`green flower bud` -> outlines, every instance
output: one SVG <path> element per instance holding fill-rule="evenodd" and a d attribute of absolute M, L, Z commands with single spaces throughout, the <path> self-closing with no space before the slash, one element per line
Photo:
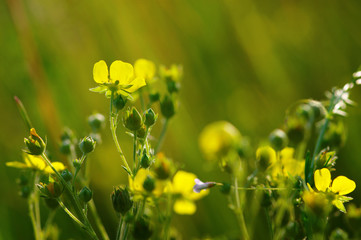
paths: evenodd
<path fill-rule="evenodd" d="M 113 101 L 113 105 L 117 110 L 121 110 L 125 107 L 126 103 L 126 99 L 123 98 L 122 95 L 118 95 Z"/>
<path fill-rule="evenodd" d="M 177 93 L 179 91 L 180 87 L 180 83 L 175 81 L 170 78 L 166 78 L 166 81 L 167 89 L 170 94 L 175 93 Z"/>
<path fill-rule="evenodd" d="M 288 138 L 286 134 L 283 130 L 279 129 L 275 129 L 269 136 L 269 140 L 271 144 L 271 145 L 276 151 L 280 151 L 281 150 L 285 147 L 286 147 L 288 142 Z"/>
<path fill-rule="evenodd" d="M 327 111 L 321 102 L 313 100 L 311 100 L 308 104 L 310 105 L 313 111 L 315 121 L 319 121 L 326 117 Z"/>
<path fill-rule="evenodd" d="M 291 118 L 287 120 L 286 132 L 288 137 L 290 146 L 294 147 L 296 146 L 303 141 L 305 134 L 305 129 L 304 122 L 299 119 L 295 118 Z"/>
<path fill-rule="evenodd" d="M 60 149 L 59 147 L 60 152 L 66 155 L 69 155 L 71 152 L 72 143 L 71 142 L 69 139 L 65 139 L 67 140 L 63 140 L 60 145 Z"/>
<path fill-rule="evenodd" d="M 150 127 L 154 125 L 157 119 L 157 116 L 153 110 L 153 109 L 150 108 L 145 112 L 144 117 L 144 124 L 148 127 Z"/>
<path fill-rule="evenodd" d="M 29 138 L 25 138 L 24 141 L 28 149 L 28 153 L 32 155 L 41 155 L 45 150 L 46 145 L 45 143 L 39 135 L 37 134 L 35 129 L 33 128 L 30 129 L 30 134 Z"/>
<path fill-rule="evenodd" d="M 155 189 L 155 179 L 149 175 L 148 175 L 144 181 L 143 186 L 143 187 L 146 191 L 151 192 Z"/>
<path fill-rule="evenodd" d="M 129 192 L 127 188 L 125 187 L 117 186 L 119 187 L 115 187 L 112 193 L 111 198 L 114 210 L 117 212 L 121 213 L 123 216 L 131 209 L 133 205 L 133 201 L 131 200 Z"/>
<path fill-rule="evenodd" d="M 66 182 L 67 180 L 67 182 L 72 180 L 72 176 L 73 178 L 72 174 L 69 170 L 65 169 L 66 170 L 62 171 L 61 175 Z"/>
<path fill-rule="evenodd" d="M 126 128 L 133 132 L 138 130 L 141 128 L 142 124 L 142 118 L 136 108 L 132 107 L 132 108 L 130 111 L 129 109 L 127 110 L 123 119 L 124 125 Z"/>
<path fill-rule="evenodd" d="M 88 122 L 93 132 L 97 132 L 101 129 L 105 127 L 105 118 L 102 114 L 98 113 L 91 115 L 88 118 Z"/>
<path fill-rule="evenodd" d="M 172 117 L 175 113 L 175 108 L 174 103 L 172 99 L 169 95 L 165 95 L 167 96 L 164 96 L 163 101 L 161 103 L 161 111 L 163 116 L 168 119 Z"/>
<path fill-rule="evenodd" d="M 160 97 L 160 95 L 157 91 L 156 93 L 153 93 L 149 94 L 149 99 L 151 103 L 153 103 L 159 101 Z"/>
<path fill-rule="evenodd" d="M 144 218 L 140 218 L 135 221 L 133 231 L 132 231 L 134 239 L 142 239 L 140 240 L 148 239 L 150 238 L 153 232 L 150 226 L 150 222 Z"/>
<path fill-rule="evenodd" d="M 268 146 L 263 146 L 265 147 L 259 147 L 256 152 L 256 156 L 258 167 L 262 170 L 264 170 L 268 168 L 276 159 L 276 153 L 274 149 Z"/>
<path fill-rule="evenodd" d="M 150 165 L 150 160 L 147 154 L 145 153 L 144 153 L 141 159 L 140 163 L 141 167 L 145 169 L 149 167 Z"/>
<path fill-rule="evenodd" d="M 171 175 L 173 171 L 172 170 L 171 162 L 162 154 L 160 153 L 161 154 L 157 154 L 157 157 L 156 162 L 154 168 L 154 173 L 155 173 L 157 178 L 163 180 L 168 179 Z"/>
<path fill-rule="evenodd" d="M 89 188 L 85 186 L 85 187 L 82 188 L 78 195 L 79 199 L 85 203 L 89 202 L 92 198 L 93 193 L 92 192 Z"/>
<path fill-rule="evenodd" d="M 231 189 L 231 184 L 227 183 L 222 183 L 222 185 L 220 189 L 221 193 L 226 194 L 224 195 L 228 195 L 230 193 Z"/>
<path fill-rule="evenodd" d="M 44 201 L 47 207 L 53 210 L 57 208 L 59 205 L 58 201 L 55 199 L 49 198 L 45 198 Z"/>
<path fill-rule="evenodd" d="M 83 154 L 87 154 L 91 152 L 95 149 L 96 142 L 90 137 L 84 137 L 81 142 L 80 141 L 79 147 Z"/>
<path fill-rule="evenodd" d="M 37 184 L 37 186 L 42 194 L 44 198 L 56 198 L 60 197 L 63 191 L 63 185 L 62 187 L 61 183 L 55 182 L 44 183 L 40 182 L 40 184 Z"/>
<path fill-rule="evenodd" d="M 19 194 L 22 198 L 28 198 L 31 192 L 31 190 L 29 186 L 25 186 L 21 187 Z"/>
<path fill-rule="evenodd" d="M 65 127 L 61 136 L 61 141 L 70 140 L 70 141 L 74 139 L 75 138 L 74 134 L 72 130 L 66 127 L 66 129 Z"/>
<path fill-rule="evenodd" d="M 137 138 L 142 139 L 144 139 L 146 136 L 146 128 L 143 124 L 142 127 L 136 131 L 137 137 Z"/>
<path fill-rule="evenodd" d="M 300 104 L 302 105 L 298 106 L 295 113 L 296 113 L 296 115 L 306 120 L 307 121 L 309 121 L 314 114 L 313 108 L 308 104 Z"/>
<path fill-rule="evenodd" d="M 78 159 L 74 159 L 73 161 L 73 165 L 75 169 L 77 169 L 81 167 L 81 161 Z"/>

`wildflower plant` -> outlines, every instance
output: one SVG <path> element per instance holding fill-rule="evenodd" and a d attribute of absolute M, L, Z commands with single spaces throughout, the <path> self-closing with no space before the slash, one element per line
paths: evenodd
<path fill-rule="evenodd" d="M 310 99 L 298 101 L 287 109 L 285 123 L 270 133 L 267 140 L 254 148 L 247 137 L 242 135 L 238 129 L 227 121 L 212 122 L 204 128 L 199 137 L 199 145 L 205 159 L 218 167 L 226 176 L 227 181 L 222 182 L 206 179 L 200 179 L 193 173 L 180 169 L 175 161 L 161 151 L 168 125 L 177 112 L 183 69 L 180 65 L 156 66 L 151 60 L 139 59 L 133 65 L 119 60 L 112 62 L 109 68 L 106 62 L 102 60 L 95 63 L 93 69 L 93 80 L 97 85 L 89 91 L 104 94 L 109 103 L 108 118 L 98 112 L 89 116 L 88 121 L 91 130 L 88 135 L 79 137 L 72 129 L 65 128 L 60 139 L 59 150 L 67 158 L 66 163 L 53 158 L 47 147 L 47 142 L 36 131 L 20 99 L 14 98 L 30 134 L 24 141 L 23 161 L 7 162 L 6 166 L 21 169 L 19 180 L 20 195 L 27 200 L 35 240 L 59 238 L 55 217 L 58 208 L 62 209 L 79 228 L 86 233 L 89 239 L 110 239 L 99 215 L 92 197 L 98 193 L 92 189 L 88 163 L 93 152 L 102 147 L 101 131 L 109 120 L 110 133 L 119 156 L 118 162 L 122 167 L 120 174 L 127 176 L 128 181 L 113 187 L 109 201 L 119 221 L 117 232 L 112 234 L 118 239 L 175 239 L 178 235 L 172 226 L 173 214 L 192 215 L 198 210 L 196 202 L 218 188 L 228 198 L 230 208 L 237 218 L 239 229 L 239 239 L 255 239 L 256 221 L 262 216 L 266 219 L 270 239 L 312 239 L 335 238 L 347 235 L 343 229 L 328 229 L 327 224 L 337 211 L 347 213 L 345 204 L 353 199 L 349 196 L 356 188 L 356 183 L 343 175 L 331 180 L 331 173 L 336 171 L 337 151 L 345 142 L 343 117 L 347 116 L 347 107 L 355 103 L 349 99 L 352 88 L 361 83 L 361 72 L 355 73 L 352 80 L 341 88 L 334 88 L 326 94 L 327 100 L 322 102 Z M 124 129 L 123 134 L 131 139 L 133 144 L 132 155 L 126 156 L 118 140 L 118 128 Z M 360 210 L 351 204 L 349 222 L 358 222 L 361 218 Z M 157 81 L 163 83 L 165 91 L 161 91 L 153 84 Z M 161 127 L 159 136 L 152 135 L 152 129 Z M 40 207 L 42 198 L 48 208 L 46 212 Z M 355 229 L 355 236 L 360 232 Z"/>

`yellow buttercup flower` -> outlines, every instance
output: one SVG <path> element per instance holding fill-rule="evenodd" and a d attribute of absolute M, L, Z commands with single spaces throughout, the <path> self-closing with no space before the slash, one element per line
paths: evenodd
<path fill-rule="evenodd" d="M 173 209 L 177 214 L 184 215 L 191 215 L 195 213 L 196 209 L 196 204 L 193 202 L 210 193 L 208 189 L 200 191 L 200 193 L 193 192 L 193 188 L 195 183 L 195 179 L 197 178 L 195 174 L 183 171 L 178 171 L 173 178 L 172 182 L 167 191 L 174 194 L 180 196 L 174 203 Z"/>
<path fill-rule="evenodd" d="M 118 60 L 114 61 L 110 66 L 109 71 L 107 66 L 106 61 L 102 60 L 94 64 L 93 71 L 93 75 L 94 81 L 101 85 L 95 88 L 89 90 L 101 93 L 105 92 L 108 97 L 113 92 L 126 96 L 129 96 L 129 94 L 134 92 L 140 88 L 146 85 L 144 77 L 135 75 L 134 69 L 132 65 L 128 63 Z"/>
<path fill-rule="evenodd" d="M 356 187 L 356 183 L 348 178 L 344 176 L 339 176 L 332 181 L 330 171 L 326 168 L 321 168 L 323 169 L 316 170 L 314 174 L 314 179 L 315 185 L 318 191 L 323 192 L 329 192 L 335 194 L 335 199 L 331 203 L 336 206 L 341 212 L 347 212 L 343 204 L 344 203 L 349 201 L 353 199 L 351 197 L 343 196 L 352 192 Z"/>
<path fill-rule="evenodd" d="M 280 151 L 279 157 L 279 161 L 275 158 L 271 158 L 273 159 L 272 165 L 270 167 L 271 173 L 273 177 L 282 176 L 288 177 L 289 176 L 296 176 L 304 177 L 304 171 L 305 161 L 303 160 L 296 160 L 294 157 L 294 149 L 292 148 L 286 147 Z"/>
<path fill-rule="evenodd" d="M 151 83 L 154 79 L 155 74 L 156 70 L 155 64 L 153 62 L 146 59 L 139 59 L 135 62 L 134 67 L 135 75 L 138 77 L 144 78 L 147 83 Z"/>
<path fill-rule="evenodd" d="M 43 157 L 28 154 L 24 153 L 24 163 L 15 161 L 13 162 L 8 162 L 7 161 L 6 166 L 11 167 L 22 169 L 33 169 L 35 170 L 42 171 L 45 173 L 53 174 L 54 173 L 52 169 L 48 166 L 42 158 Z M 53 167 L 58 171 L 61 171 L 65 169 L 65 167 L 63 163 L 59 162 L 52 162 Z"/>

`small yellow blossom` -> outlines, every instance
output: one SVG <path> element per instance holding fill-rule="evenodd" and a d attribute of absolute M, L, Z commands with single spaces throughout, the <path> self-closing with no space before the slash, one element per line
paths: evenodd
<path fill-rule="evenodd" d="M 173 209 L 177 214 L 184 215 L 191 215 L 195 213 L 196 209 L 196 204 L 193 202 L 203 197 L 210 193 L 208 189 L 200 191 L 200 193 L 193 192 L 193 188 L 195 183 L 195 179 L 197 178 L 195 174 L 183 171 L 178 171 L 173 178 L 171 185 L 167 187 L 167 192 L 169 192 L 179 196 L 179 197 L 175 202 Z"/>
<path fill-rule="evenodd" d="M 151 83 L 152 82 L 155 75 L 156 69 L 155 65 L 153 62 L 146 59 L 138 59 L 135 63 L 134 65 L 135 75 L 138 77 L 144 78 L 147 83 Z"/>
<path fill-rule="evenodd" d="M 274 161 L 270 167 L 271 173 L 273 177 L 282 176 L 288 177 L 289 176 L 299 176 L 303 177 L 304 175 L 304 171 L 305 161 L 303 160 L 296 160 L 294 157 L 294 149 L 292 148 L 287 147 L 283 149 L 282 149 L 279 155 L 279 160 L 273 157 Z"/>
<path fill-rule="evenodd" d="M 226 156 L 230 151 L 241 139 L 241 135 L 237 128 L 230 123 L 225 121 L 218 121 L 210 124 L 205 127 L 202 131 L 199 137 L 199 142 L 200 148 L 208 160 L 212 160 L 219 159 Z"/>
<path fill-rule="evenodd" d="M 136 76 L 132 65 L 123 61 L 117 60 L 112 63 L 109 72 L 108 67 L 104 60 L 102 60 L 94 64 L 93 75 L 94 81 L 101 85 L 95 88 L 89 90 L 102 93 L 105 92 L 108 97 L 112 91 L 125 96 L 129 96 L 129 94 L 134 92 L 140 88 L 146 85 L 144 77 Z"/>
<path fill-rule="evenodd" d="M 314 179 L 315 185 L 318 191 L 323 192 L 329 192 L 335 194 L 335 199 L 331 203 L 336 206 L 341 212 L 347 212 L 343 204 L 353 199 L 351 197 L 343 196 L 352 192 L 356 187 L 356 183 L 348 178 L 344 176 L 339 176 L 332 181 L 330 171 L 326 168 L 321 168 L 323 169 L 316 170 L 314 174 Z"/>
<path fill-rule="evenodd" d="M 183 69 L 181 65 L 172 64 L 169 68 L 162 65 L 160 66 L 159 71 L 160 76 L 166 79 L 169 79 L 173 81 L 178 82 L 181 80 L 183 73 Z"/>
<path fill-rule="evenodd" d="M 23 169 L 32 169 L 42 171 L 46 173 L 52 174 L 54 173 L 52 169 L 48 166 L 42 158 L 43 157 L 28 154 L 24 153 L 23 158 L 24 156 L 24 162 L 26 163 L 14 161 L 16 162 L 8 162 L 7 161 L 6 166 L 11 167 Z M 59 162 L 53 162 L 52 164 L 54 168 L 58 171 L 61 171 L 65 169 L 65 167 L 63 163 Z"/>
<path fill-rule="evenodd" d="M 129 186 L 132 191 L 139 194 L 140 194 L 148 192 L 144 189 L 143 185 L 148 175 L 149 176 L 154 177 L 155 181 L 155 187 L 153 191 L 152 192 L 155 196 L 159 196 L 163 193 L 167 183 L 167 181 L 163 181 L 156 178 L 155 178 L 153 173 L 147 169 L 140 168 L 139 170 L 134 178 L 134 181 L 129 175 Z"/>

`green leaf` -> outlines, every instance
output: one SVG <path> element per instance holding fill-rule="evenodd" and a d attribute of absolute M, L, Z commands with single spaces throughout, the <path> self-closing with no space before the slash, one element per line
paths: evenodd
<path fill-rule="evenodd" d="M 105 92 L 108 88 L 108 87 L 104 85 L 99 85 L 101 86 L 98 86 L 94 88 L 90 88 L 89 90 L 93 92 L 101 93 Z"/>

